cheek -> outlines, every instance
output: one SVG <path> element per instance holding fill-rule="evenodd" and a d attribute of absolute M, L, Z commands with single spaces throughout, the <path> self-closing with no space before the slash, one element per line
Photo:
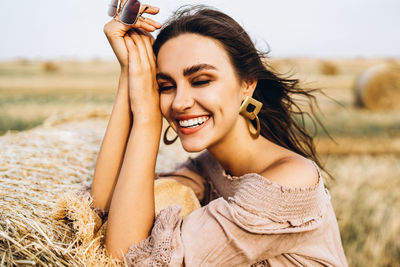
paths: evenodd
<path fill-rule="evenodd" d="M 215 107 L 219 107 L 220 111 L 226 113 L 231 114 L 239 111 L 238 106 L 237 108 L 238 102 L 240 106 L 240 89 L 236 83 L 228 82 L 224 82 L 226 83 L 222 83 L 216 88 L 214 88 L 214 92 L 213 94 L 209 96 L 209 102 L 213 102 Z"/>
<path fill-rule="evenodd" d="M 164 117 L 169 120 L 170 112 L 170 108 L 172 104 L 172 96 L 167 94 L 160 94 L 160 99 L 159 97 L 160 103 L 160 108 L 161 112 Z"/>

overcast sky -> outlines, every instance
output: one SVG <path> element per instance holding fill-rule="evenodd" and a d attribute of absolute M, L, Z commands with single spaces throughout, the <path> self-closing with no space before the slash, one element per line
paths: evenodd
<path fill-rule="evenodd" d="M 328 57 L 400 57 L 400 0 L 335 0 L 331 1 L 321 0 L 252 0 L 244 1 L 222 0 L 185 1 L 181 0 L 150 0 L 146 3 L 160 7 L 161 11 L 154 19 L 162 22 L 178 7 L 184 4 L 206 4 L 216 7 L 234 17 L 249 33 L 261 49 L 267 42 L 271 49 L 271 56 L 278 57 L 303 56 Z M 1 0 L 0 5 L 1 14 L 0 19 L 0 60 L 18 58 L 43 59 L 83 59 L 100 58 L 109 59 L 114 57 L 102 30 L 104 25 L 109 19 L 106 14 L 109 0 L 27 0 L 9 1 Z"/>

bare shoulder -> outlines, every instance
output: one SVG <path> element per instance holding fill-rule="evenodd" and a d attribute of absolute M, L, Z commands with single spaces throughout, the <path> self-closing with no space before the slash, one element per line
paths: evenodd
<path fill-rule="evenodd" d="M 276 161 L 272 164 L 260 174 L 264 177 L 274 182 L 284 186 L 300 188 L 301 187 L 309 187 L 317 184 L 319 180 L 319 176 L 318 171 L 312 161 L 309 160 L 303 157 L 288 156 L 280 159 Z"/>

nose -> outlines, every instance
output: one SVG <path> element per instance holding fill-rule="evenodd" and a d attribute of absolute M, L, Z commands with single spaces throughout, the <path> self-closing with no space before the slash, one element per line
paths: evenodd
<path fill-rule="evenodd" d="M 194 100 L 191 94 L 190 89 L 184 86 L 177 86 L 175 93 L 176 92 L 174 99 L 172 103 L 172 109 L 176 112 L 178 113 L 183 112 L 193 106 L 194 102 Z"/>

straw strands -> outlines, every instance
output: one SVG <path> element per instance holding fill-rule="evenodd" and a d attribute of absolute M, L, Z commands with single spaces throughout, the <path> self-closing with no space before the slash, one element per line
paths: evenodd
<path fill-rule="evenodd" d="M 393 63 L 394 64 L 382 64 L 371 67 L 361 74 L 358 78 L 355 84 L 355 89 L 356 105 L 365 107 L 374 110 L 387 110 L 400 109 L 400 66 Z"/>
<path fill-rule="evenodd" d="M 103 224 L 100 218 L 91 208 L 90 184 L 99 147 L 106 127 L 108 112 L 98 109 L 77 113 L 65 113 L 47 119 L 43 125 L 31 130 L 7 135 L 0 137 L 0 211 L 0 266 L 30 265 L 51 266 L 116 266 L 127 265 L 123 262 L 107 258 L 103 244 L 103 240 L 107 223 Z M 201 206 L 193 190 L 171 178 L 155 179 L 155 200 L 156 216 L 167 206 L 178 204 L 182 207 L 180 215 L 184 217 Z M 187 155 L 176 150 L 167 150 L 161 145 L 156 171 L 171 170 L 176 163 L 185 159 Z"/>
<path fill-rule="evenodd" d="M 89 209 L 90 199 L 82 195 L 70 196 L 68 203 L 70 210 L 76 210 L 81 212 L 79 222 L 70 217 L 65 220 L 58 220 L 62 213 L 54 213 L 56 204 L 60 197 L 66 192 L 74 192 L 82 186 L 82 182 L 88 183 L 91 179 L 97 152 L 106 126 L 105 114 L 93 112 L 85 121 L 82 117 L 75 118 L 70 116 L 68 122 L 65 117 L 62 124 L 58 124 L 56 119 L 50 119 L 44 125 L 29 131 L 4 135 L 0 139 L 0 266 L 32 265 L 47 266 L 112 266 L 118 264 L 106 258 L 100 246 L 99 236 L 95 236 L 96 219 L 97 215 Z"/>

